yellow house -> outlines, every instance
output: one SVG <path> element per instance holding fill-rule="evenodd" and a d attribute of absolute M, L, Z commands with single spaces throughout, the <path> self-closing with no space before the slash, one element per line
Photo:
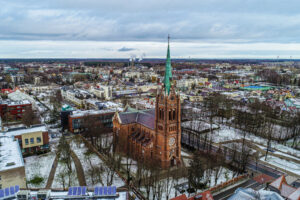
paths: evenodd
<path fill-rule="evenodd" d="M 48 131 L 45 125 L 38 125 L 36 126 L 30 127 L 28 128 L 26 127 L 15 130 L 9 130 L 6 132 L 4 132 L 5 135 L 10 136 L 14 136 L 18 141 L 24 154 L 29 154 L 37 152 L 44 152 L 48 150 L 49 148 L 49 140 Z"/>
<path fill-rule="evenodd" d="M 195 96 L 190 95 L 189 97 L 189 101 L 193 102 L 202 101 L 203 101 L 203 96 L 199 95 Z"/>
<path fill-rule="evenodd" d="M 35 147 L 43 145 L 43 139 L 42 132 L 40 131 L 38 132 L 32 132 L 25 134 L 22 135 L 22 147 L 24 148 L 28 148 Z"/>

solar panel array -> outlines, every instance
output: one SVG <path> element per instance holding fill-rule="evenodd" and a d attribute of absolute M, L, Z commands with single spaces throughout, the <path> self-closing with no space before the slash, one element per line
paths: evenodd
<path fill-rule="evenodd" d="M 82 196 L 86 195 L 86 189 L 88 189 L 84 186 L 80 187 L 70 187 L 68 191 L 68 195 L 71 196 Z"/>
<path fill-rule="evenodd" d="M 10 197 L 15 196 L 16 193 L 20 190 L 19 185 L 15 185 L 17 186 L 12 186 L 7 188 L 1 189 L 0 190 L 0 199 L 4 199 Z"/>
<path fill-rule="evenodd" d="M 94 196 L 116 196 L 116 186 L 105 186 L 101 187 L 95 187 L 94 190 Z"/>

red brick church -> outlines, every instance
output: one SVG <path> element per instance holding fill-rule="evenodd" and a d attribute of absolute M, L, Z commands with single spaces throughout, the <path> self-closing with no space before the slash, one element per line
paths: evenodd
<path fill-rule="evenodd" d="M 131 156 L 136 159 L 146 161 L 158 162 L 161 167 L 164 168 L 180 164 L 181 160 L 181 140 L 180 101 L 180 97 L 172 84 L 172 70 L 170 56 L 169 40 L 168 45 L 167 56 L 163 86 L 157 93 L 156 98 L 156 105 L 155 109 L 139 110 L 134 109 L 127 106 L 123 112 L 116 112 L 113 118 L 113 128 L 115 136 L 118 145 L 118 149 Z"/>

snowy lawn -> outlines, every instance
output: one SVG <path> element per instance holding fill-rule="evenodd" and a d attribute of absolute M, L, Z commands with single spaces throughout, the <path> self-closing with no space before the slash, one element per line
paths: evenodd
<path fill-rule="evenodd" d="M 220 126 L 222 127 L 218 130 L 215 130 L 212 134 L 213 142 L 218 143 L 228 141 L 235 140 L 243 138 L 243 132 L 237 129 L 226 127 L 228 126 Z M 272 146 L 271 144 L 272 149 L 276 149 L 285 153 L 287 153 L 297 157 L 300 157 L 300 151 L 283 145 L 275 142 L 272 142 Z M 267 140 L 263 138 L 259 137 L 256 136 L 250 133 L 246 133 L 246 134 L 245 138 L 250 141 L 252 141 L 256 143 L 264 145 L 267 144 Z M 209 134 L 209 138 L 211 136 L 210 132 Z"/>
<path fill-rule="evenodd" d="M 300 164 L 290 161 L 285 160 L 274 156 L 268 156 L 266 162 L 264 157 L 260 158 L 260 160 L 268 163 L 279 168 L 289 171 L 295 174 L 300 174 Z"/>
<path fill-rule="evenodd" d="M 71 163 L 72 171 L 70 175 L 68 175 L 68 170 L 67 165 L 59 161 L 56 170 L 54 178 L 52 185 L 52 188 L 65 189 L 69 187 L 70 186 L 79 186 L 79 182 L 78 182 L 76 170 L 74 163 L 72 159 L 72 165 Z"/>
<path fill-rule="evenodd" d="M 190 157 L 194 155 L 191 153 L 187 153 L 189 152 L 183 151 L 181 148 L 181 156 Z"/>
<path fill-rule="evenodd" d="M 28 184 L 28 187 L 33 188 L 41 188 L 45 187 L 48 179 L 49 174 L 51 170 L 52 165 L 55 158 L 55 153 L 53 152 L 49 152 L 49 153 L 37 156 L 31 156 L 24 159 L 25 161 L 26 180 L 29 181 L 33 179 L 35 177 L 42 177 L 43 179 L 43 181 L 39 184 Z"/>
<path fill-rule="evenodd" d="M 78 157 L 81 162 L 82 166 L 84 170 L 87 185 L 92 186 L 97 186 L 108 185 L 108 184 L 112 179 L 112 185 L 117 186 L 115 187 L 120 187 L 124 185 L 124 183 L 120 177 L 114 172 L 111 171 L 97 155 L 92 152 L 90 152 L 86 146 L 82 143 L 78 143 L 73 140 L 70 144 L 72 149 Z"/>
<path fill-rule="evenodd" d="M 278 152 L 274 152 L 274 154 L 282 155 L 283 156 L 291 158 L 295 160 L 296 160 L 300 161 L 300 158 L 286 154 L 287 153 Z"/>
<path fill-rule="evenodd" d="M 188 179 L 185 177 L 179 178 L 181 179 L 176 180 L 172 178 L 168 179 L 164 179 L 160 181 L 162 188 L 162 199 L 166 199 L 167 194 L 169 194 L 169 199 L 175 197 L 176 195 L 180 195 L 179 191 L 178 191 L 174 188 L 178 188 L 178 186 L 183 189 L 186 190 L 188 186 Z M 233 171 L 223 167 L 222 166 L 218 172 L 218 173 L 214 170 L 215 171 L 211 173 L 207 172 L 210 170 L 205 171 L 204 176 L 205 177 L 207 177 L 208 183 L 207 187 L 210 188 L 214 186 L 225 182 L 233 178 L 235 176 L 234 175 Z M 141 190 L 145 195 L 146 193 L 146 188 L 142 186 Z M 152 199 L 152 196 L 153 192 L 151 189 L 150 194 L 150 199 Z M 197 190 L 196 193 L 202 192 L 203 191 L 207 189 L 202 189 L 204 190 Z M 188 192 L 186 191 L 183 193 L 187 195 L 185 196 L 189 196 Z M 217 179 L 214 178 L 217 176 Z"/>
<path fill-rule="evenodd" d="M 195 121 L 189 121 L 183 122 L 182 121 L 181 126 L 185 128 L 190 128 L 190 129 L 199 131 L 210 130 L 210 124 L 203 121 L 193 120 Z M 215 129 L 219 127 L 215 124 L 212 124 L 212 129 Z"/>

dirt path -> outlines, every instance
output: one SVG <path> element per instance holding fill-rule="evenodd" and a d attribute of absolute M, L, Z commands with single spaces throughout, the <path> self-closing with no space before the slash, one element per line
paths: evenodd
<path fill-rule="evenodd" d="M 55 158 L 55 159 L 52 165 L 51 171 L 50 171 L 46 186 L 46 189 L 50 189 L 52 185 L 54 178 L 56 170 L 58 163 L 58 159 L 57 154 Z"/>
<path fill-rule="evenodd" d="M 78 181 L 80 186 L 86 186 L 86 181 L 83 168 L 81 163 L 79 159 L 75 153 L 71 150 L 71 156 L 74 162 L 76 170 Z"/>
<path fill-rule="evenodd" d="M 81 135 L 79 135 L 79 136 L 84 143 L 86 147 L 97 155 L 106 165 L 108 167 L 113 171 L 112 166 L 110 166 L 107 160 L 108 158 L 102 154 L 87 140 Z M 146 199 L 142 193 L 141 193 L 139 189 L 136 188 L 133 184 L 129 184 L 122 187 L 129 187 L 139 199 L 143 200 L 147 200 Z M 125 185 L 127 181 L 124 174 L 121 173 L 121 171 L 115 170 L 116 174 L 124 181 Z"/>

